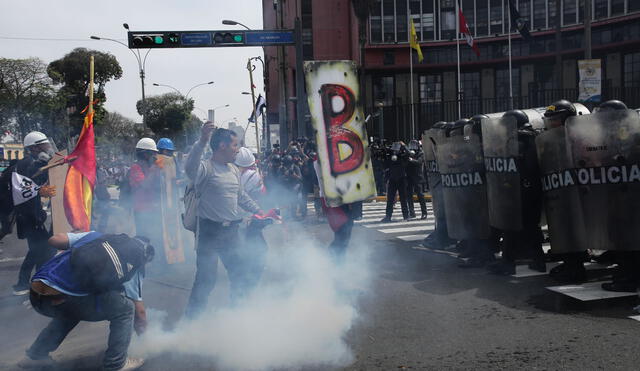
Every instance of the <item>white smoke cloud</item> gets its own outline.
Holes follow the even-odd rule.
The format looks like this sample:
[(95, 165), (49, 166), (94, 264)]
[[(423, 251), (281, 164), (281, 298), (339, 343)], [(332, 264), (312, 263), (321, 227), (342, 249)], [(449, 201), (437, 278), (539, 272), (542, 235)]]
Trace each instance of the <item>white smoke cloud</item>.
[(254, 293), (238, 306), (210, 311), (194, 321), (183, 320), (170, 332), (161, 329), (163, 314), (150, 310), (150, 327), (144, 336), (133, 343), (132, 354), (148, 357), (168, 352), (211, 357), (218, 366), (226, 370), (266, 370), (278, 368), (297, 369), (306, 366), (345, 366), (353, 362), (353, 354), (343, 338), (358, 317), (356, 298), (367, 291), (369, 280), (367, 244), (352, 240), (349, 252), (341, 264), (337, 264), (325, 247), (314, 246), (311, 236), (297, 235), (296, 240), (270, 246), (266, 270), (261, 283)]

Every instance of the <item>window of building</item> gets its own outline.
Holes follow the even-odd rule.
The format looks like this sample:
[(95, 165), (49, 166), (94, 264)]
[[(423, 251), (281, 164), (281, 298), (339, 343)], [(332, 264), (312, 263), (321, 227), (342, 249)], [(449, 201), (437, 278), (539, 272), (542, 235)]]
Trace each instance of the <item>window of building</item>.
[(396, 0), (396, 28), (397, 32), (396, 37), (397, 42), (408, 42), (408, 25), (407, 21), (408, 19), (407, 4), (407, 0)]
[(594, 14), (594, 18), (597, 19), (606, 18), (608, 15), (608, 1), (610, 0), (592, 0), (593, 2)]
[(372, 7), (370, 17), (370, 33), (371, 31), (370, 39), (372, 43), (378, 43), (382, 41), (382, 19), (381, 15), (382, 7), (382, 0), (375, 0)]
[(636, 88), (640, 87), (640, 53), (633, 53), (624, 55), (624, 88)]
[(556, 26), (557, 19), (556, 14), (556, 8), (557, 2), (562, 0), (549, 0), (547, 4), (548, 24), (548, 28), (555, 28)]
[(563, 25), (569, 25), (577, 23), (577, 0), (562, 0), (562, 17)]
[(627, 7), (628, 5), (628, 12), (631, 12), (640, 11), (640, 1), (629, 1)]
[(442, 102), (442, 75), (436, 74), (438, 75), (423, 75), (419, 77), (420, 102), (425, 103)]
[[(509, 70), (507, 69), (497, 69), (495, 75), (496, 93), (495, 97), (497, 101), (508, 99), (510, 95)], [(520, 72), (519, 68), (513, 68), (512, 71), (513, 96), (515, 97), (520, 95)]]
[(462, 0), (460, 4), (461, 4), (462, 10), (469, 28), (470, 32), (475, 36), (475, 17), (474, 0)]
[[(531, 6), (532, 0), (519, 0), (518, 3), (517, 8), (519, 13), (522, 18), (528, 20), (530, 26), (531, 24)], [(508, 1), (506, 2), (507, 6), (507, 12), (508, 10)]]
[(383, 0), (382, 4), (383, 24), (383, 41), (386, 43), (391, 43), (395, 42), (395, 0)]
[(502, 5), (502, 0), (490, 0), (490, 35), (500, 34), (504, 33), (502, 28), (503, 22)]
[[(620, 15), (624, 13), (625, 7), (625, 0), (611, 0), (611, 16)], [(635, 0), (636, 3), (638, 1), (636, 0)], [(635, 2), (634, 1), (630, 1), (633, 2)]]
[(440, 20), (441, 30), (440, 40), (446, 40), (455, 39), (456, 37), (455, 33), (456, 29), (455, 2), (452, 0), (440, 0)]
[(476, 36), (484, 36), (488, 35), (489, 6), (488, 1), (490, 0), (476, 0)]
[(466, 72), (460, 74), (461, 82), (461, 91), (463, 99), (474, 99), (480, 97), (480, 72)]
[(413, 23), (416, 30), (418, 40), (423, 40), (422, 33), (422, 25), (420, 20), (421, 14), (421, 0), (409, 0), (409, 10), (410, 18)]
[(547, 1), (543, 0), (533, 0), (533, 13), (531, 29), (545, 29), (547, 26), (546, 22), (547, 8)]
[(435, 0), (422, 0), (422, 20), (423, 40), (436, 40), (436, 22), (435, 15), (436, 17), (435, 6)]
[(392, 106), (394, 103), (395, 92), (394, 87), (394, 76), (377, 76), (373, 78), (373, 87), (374, 105), (377, 103), (381, 103), (385, 106)]

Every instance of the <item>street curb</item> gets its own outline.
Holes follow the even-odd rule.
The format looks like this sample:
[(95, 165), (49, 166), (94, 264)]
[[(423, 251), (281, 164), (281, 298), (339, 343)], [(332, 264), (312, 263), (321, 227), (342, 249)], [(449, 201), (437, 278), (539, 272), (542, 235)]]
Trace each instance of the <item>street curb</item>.
[[(370, 200), (371, 201), (381, 202), (385, 202), (387, 201), (387, 197), (385, 196), (377, 196)], [(431, 202), (432, 200), (432, 198), (430, 194), (425, 194), (424, 196), (425, 200)], [(418, 199), (414, 194), (413, 198), (414, 202), (419, 200)], [(398, 201), (398, 198), (396, 198), (396, 201)]]

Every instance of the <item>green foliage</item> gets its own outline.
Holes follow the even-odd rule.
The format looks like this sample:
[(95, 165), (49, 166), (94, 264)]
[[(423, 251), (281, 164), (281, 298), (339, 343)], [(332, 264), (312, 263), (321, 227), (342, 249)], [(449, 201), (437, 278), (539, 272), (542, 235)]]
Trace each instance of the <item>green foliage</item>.
[[(191, 112), (194, 107), (194, 101), (176, 93), (167, 93), (162, 95), (146, 97), (146, 124), (157, 136), (173, 138), (184, 135), (185, 124), (191, 119)], [(138, 113), (142, 115), (144, 110), (142, 102), (140, 99), (136, 105)]]
[(88, 89), (90, 77), (90, 56), (94, 55), (94, 99), (98, 99), (98, 104), (94, 105), (95, 114), (94, 118), (95, 122), (100, 122), (106, 113), (103, 107), (106, 100), (104, 89), (106, 83), (114, 79), (119, 79), (122, 75), (122, 70), (116, 58), (111, 54), (84, 48), (76, 48), (62, 58), (51, 62), (47, 69), (48, 76), (52, 79), (53, 83), (61, 85), (58, 94), (70, 111), (69, 119), (73, 129), (73, 134), (79, 133), (84, 117), (82, 111), (88, 104)]
[(134, 121), (116, 112), (107, 112), (102, 120), (94, 125), (94, 129), (96, 140), (96, 150), (98, 159), (109, 161), (113, 159), (132, 157), (137, 140), (142, 137), (143, 129), (141, 125), (137, 125)]
[(0, 126), (2, 132), (7, 131), (11, 132), (20, 139), (29, 132), (33, 130), (41, 130), (58, 140), (66, 136), (66, 124), (64, 120), (64, 104), (59, 98), (51, 80), (47, 74), (45, 63), (38, 58), (18, 59), (10, 59), (0, 58)]

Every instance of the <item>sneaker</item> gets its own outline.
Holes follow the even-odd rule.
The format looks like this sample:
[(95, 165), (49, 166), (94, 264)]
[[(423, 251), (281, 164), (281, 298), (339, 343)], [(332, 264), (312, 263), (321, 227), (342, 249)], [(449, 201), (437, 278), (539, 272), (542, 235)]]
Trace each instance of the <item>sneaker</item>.
[(390, 217), (385, 217), (379, 221), (382, 223), (388, 223), (392, 221)]
[(422, 214), (420, 219), (422, 220), (426, 220), (428, 216), (426, 215), (428, 214)]
[(30, 289), (28, 286), (16, 285), (14, 285), (13, 288), (13, 295), (17, 296), (21, 296), (25, 295), (29, 293)]
[(127, 358), (125, 363), (122, 368), (118, 369), (121, 371), (135, 370), (141, 367), (144, 363), (145, 362), (143, 358)]
[(17, 365), (23, 369), (40, 369), (44, 368), (53, 367), (55, 363), (51, 357), (47, 356), (46, 358), (38, 359), (33, 359), (27, 356), (20, 360)]

